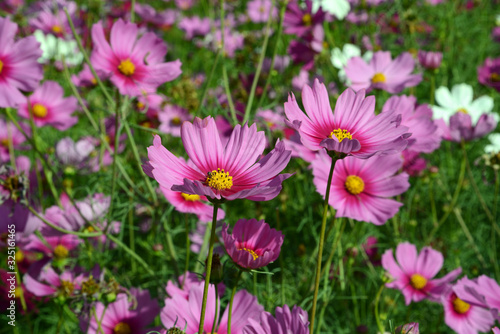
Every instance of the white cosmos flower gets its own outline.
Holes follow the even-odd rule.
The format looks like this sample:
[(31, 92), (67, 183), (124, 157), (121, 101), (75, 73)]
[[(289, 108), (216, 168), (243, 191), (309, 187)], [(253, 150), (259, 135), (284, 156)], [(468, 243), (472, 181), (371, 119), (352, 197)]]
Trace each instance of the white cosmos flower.
[[(339, 69), (338, 74), (339, 78), (342, 82), (346, 82), (347, 80), (345, 73), (345, 67), (350, 58), (361, 56), (361, 50), (357, 45), (347, 43), (343, 46), (342, 50), (338, 48), (334, 48), (332, 51), (331, 60), (333, 66)], [(366, 62), (370, 61), (373, 55), (372, 51), (367, 51), (362, 57)], [(346, 83), (349, 85), (351, 83)]]
[[(482, 114), (491, 112), (493, 108), (493, 99), (488, 96), (482, 96), (473, 101), (473, 91), (471, 86), (466, 84), (453, 85), (451, 92), (448, 88), (443, 86), (438, 88), (435, 93), (435, 98), (438, 105), (432, 107), (434, 119), (442, 119), (449, 125), (450, 117), (454, 115), (457, 112), (463, 112), (469, 114), (471, 118), (472, 125), (475, 126)], [(493, 113), (494, 117), (498, 120), (498, 114)]]
[(337, 19), (342, 20), (346, 17), (350, 10), (350, 3), (346, 0), (312, 0), (313, 3), (312, 12), (315, 13), (319, 10), (320, 7), (325, 11), (335, 16)]
[(491, 144), (487, 145), (486, 145), (484, 149), (486, 153), (496, 153), (500, 152), (500, 133), (493, 133), (489, 135), (488, 135), (487, 139), (488, 138)]
[(79, 51), (75, 40), (66, 40), (58, 38), (51, 34), (45, 35), (41, 30), (37, 30), (33, 33), (36, 39), (40, 44), (40, 47), (43, 52), (42, 56), (38, 60), (39, 63), (46, 63), (51, 60), (62, 61), (63, 55), (68, 66), (75, 66), (80, 64), (83, 60), (83, 55)]

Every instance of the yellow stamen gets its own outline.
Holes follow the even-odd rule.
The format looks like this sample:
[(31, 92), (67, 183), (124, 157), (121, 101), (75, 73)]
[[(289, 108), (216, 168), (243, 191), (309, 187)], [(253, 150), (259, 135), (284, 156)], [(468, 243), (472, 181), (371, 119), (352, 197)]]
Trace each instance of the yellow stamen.
[(238, 250), (243, 250), (251, 254), (253, 258), (254, 262), (259, 256), (251, 249), (245, 248), (241, 248)]
[(172, 118), (170, 122), (172, 125), (176, 125), (177, 126), (181, 124), (181, 120), (180, 118), (176, 116), (177, 117)]
[[(497, 73), (492, 73), (490, 76), (490, 80), (493, 82), (500, 82), (500, 75)], [(1, 66), (0, 67), (0, 73), (1, 71)], [(1, 61), (0, 63), (1, 64)]]
[(131, 328), (130, 327), (127, 323), (121, 322), (115, 326), (113, 330), (113, 334), (132, 334)]
[(32, 107), (32, 111), (34, 116), (38, 118), (44, 118), (47, 116), (48, 112), (47, 108), (41, 104), (35, 103)]
[(90, 80), (93, 85), (96, 85), (97, 83), (96, 77), (95, 79), (93, 76), (91, 80)]
[(68, 297), (72, 295), (74, 290), (74, 285), (72, 282), (63, 280), (62, 282), (61, 280), (61, 284), (58, 289), (61, 295)]
[(61, 34), (63, 32), (63, 28), (59, 25), (55, 25), (52, 27), (52, 31), (56, 34)]
[(452, 302), (455, 312), (462, 314), (466, 313), (470, 308), (470, 304), (469, 304), (457, 297), (452, 301)]
[(384, 83), (386, 82), (386, 78), (384, 74), (380, 73), (377, 73), (372, 77), (371, 82), (374, 84), (380, 83)]
[(129, 60), (131, 59), (125, 59), (127, 60), (122, 60), (118, 67), (119, 71), (123, 74), (127, 76), (130, 76), (134, 74), (135, 70), (135, 65)]
[(345, 187), (348, 192), (354, 195), (357, 195), (363, 192), (364, 188), (364, 181), (359, 177), (355, 175), (349, 175), (346, 180), (345, 183)]
[(312, 24), (312, 18), (310, 14), (308, 13), (307, 13), (302, 17), (302, 21), (304, 25), (309, 26)]
[(219, 167), (218, 169), (208, 173), (207, 178), (205, 182), (208, 186), (214, 188), (218, 190), (226, 190), (230, 189), (233, 185), (232, 178), (229, 174), (222, 169), (222, 171)]
[(0, 60), (0, 74), (2, 71), (4, 63)]
[(184, 199), (184, 200), (192, 202), (198, 201), (200, 200), (200, 196), (195, 194), (191, 194), (181, 193), (181, 195)]
[(332, 139), (334, 135), (339, 141), (339, 143), (342, 142), (343, 139), (347, 138), (350, 140), (352, 140), (352, 135), (347, 130), (338, 128), (340, 129), (333, 130), (328, 137)]
[(137, 104), (137, 108), (141, 110), (145, 108), (145, 104), (139, 101)]
[(61, 245), (57, 245), (54, 250), (53, 253), (54, 257), (59, 260), (61, 260), (67, 258), (69, 254), (69, 251), (65, 246)]
[(82, 288), (81, 290), (83, 294), (92, 295), (96, 293), (99, 289), (99, 284), (96, 283), (92, 276), (90, 276), (87, 281), (82, 282)]
[(21, 250), (17, 250), (19, 251), (16, 251), (15, 255), (15, 259), (17, 263), (21, 262), (23, 261), (25, 257), (23, 252)]
[(465, 113), (463, 114), (468, 114), (468, 113), (467, 109), (463, 108), (458, 108), (456, 112)]
[(23, 292), (23, 291), (22, 287), (17, 286), (15, 289), (14, 293), (15, 297), (16, 298), (20, 298)]
[(10, 141), (9, 140), (8, 138), (3, 138), (5, 139), (0, 140), (0, 145), (1, 145), (8, 148), (9, 146)]
[(419, 290), (423, 289), (426, 285), (427, 283), (427, 279), (419, 274), (413, 274), (410, 279), (410, 285), (414, 288), (418, 290)]

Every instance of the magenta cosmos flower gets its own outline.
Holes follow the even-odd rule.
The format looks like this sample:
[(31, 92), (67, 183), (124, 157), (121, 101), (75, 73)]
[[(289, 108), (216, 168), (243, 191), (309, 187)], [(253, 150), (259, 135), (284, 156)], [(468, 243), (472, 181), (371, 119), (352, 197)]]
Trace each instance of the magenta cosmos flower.
[(500, 321), (500, 285), (493, 279), (487, 276), (483, 275), (474, 280), (462, 279), (453, 287), (453, 290), (460, 299), (465, 302), (485, 309), (489, 309), (493, 317)]
[(284, 238), (283, 234), (279, 231), (273, 229), (263, 220), (249, 219), (251, 220), (240, 219), (235, 225), (231, 234), (228, 233), (229, 225), (224, 224), (222, 231), (222, 236), (225, 248), (227, 253), (238, 266), (248, 269), (255, 269), (263, 267), (274, 261), (278, 258)]
[(80, 290), (82, 282), (87, 278), (83, 274), (77, 275), (73, 272), (69, 271), (63, 271), (60, 275), (55, 272), (49, 264), (44, 266), (40, 273), (39, 277), (36, 279), (29, 274), (25, 274), (23, 279), (27, 290), (36, 296), (40, 297), (47, 296), (58, 296), (69, 297), (74, 295), (75, 290)]
[[(162, 323), (167, 329), (176, 326), (183, 329), (187, 324), (185, 334), (194, 334), (198, 332), (199, 326), (201, 307), (203, 296), (204, 282), (190, 284), (187, 299), (185, 294), (177, 293), (165, 300), (165, 306), (162, 310), (160, 315)], [(264, 308), (258, 304), (257, 298), (244, 290), (240, 290), (235, 294), (232, 311), (231, 322), (231, 333), (236, 334), (242, 334), (243, 329), (248, 323), (250, 319), (257, 319)], [(216, 308), (216, 298), (214, 285), (210, 285), (208, 292), (206, 306), (206, 314), (203, 326), (205, 333), (211, 333), (213, 327), (215, 328), (214, 332), (220, 334), (227, 334), (228, 307), (224, 312), (221, 319), (219, 317), (221, 313), (218, 309), (216, 320), (215, 318)], [(219, 308), (221, 303), (217, 303)]]
[[(208, 201), (206, 197), (194, 194), (193, 195), (180, 192), (173, 191), (163, 187), (161, 187), (161, 190), (168, 202), (172, 204), (178, 212), (196, 214), (200, 220), (205, 221), (212, 221), (213, 215), (213, 207), (206, 203)], [(225, 216), (225, 212), (219, 208), (218, 210), (217, 219), (222, 220)]]
[(412, 244), (407, 242), (398, 244), (396, 251), (397, 264), (394, 258), (392, 249), (387, 250), (382, 256), (382, 266), (390, 275), (394, 280), (386, 285), (387, 287), (401, 290), (405, 298), (406, 305), (409, 305), (412, 301), (417, 302), (427, 298), (433, 301), (439, 301), (442, 295), (446, 290), (449, 283), (457, 278), (461, 272), (461, 268), (456, 269), (439, 279), (433, 279), (436, 274), (440, 271), (443, 265), (443, 255), (439, 252), (429, 247), (424, 247), (421, 252), (417, 255), (417, 248)]
[[(142, 291), (133, 287), (130, 292), (135, 301), (129, 300), (128, 294), (119, 294), (114, 302), (106, 306), (100, 302), (95, 305), (95, 316), (91, 314), (90, 324), (86, 333), (89, 334), (145, 334), (152, 330), (145, 328), (153, 321), (160, 311), (160, 308), (156, 300), (153, 300), (147, 290)], [(101, 319), (101, 329), (103, 330), (98, 329), (98, 324), (96, 318)]]
[(303, 10), (298, 3), (293, 1), (288, 4), (283, 23), (284, 32), (288, 34), (295, 34), (299, 37), (305, 36), (312, 31), (313, 27), (317, 26), (322, 26), (325, 19), (326, 14), (321, 8), (315, 13), (312, 12), (312, 7), (313, 5), (311, 0), (306, 0), (305, 2), (306, 6)]
[(418, 53), (418, 59), (421, 66), (425, 68), (430, 70), (434, 70), (440, 67), (442, 60), (442, 56), (443, 56), (441, 52), (435, 52), (419, 50)]
[(0, 17), (0, 107), (14, 107), (26, 100), (20, 90), (28, 92), (34, 90), (43, 76), (42, 65), (37, 61), (42, 55), (42, 51), (39, 44), (34, 36), (30, 36), (14, 42), (15, 35), (18, 28), (17, 24), (11, 22), (9, 18)]
[(167, 51), (167, 45), (152, 32), (147, 32), (138, 39), (138, 25), (118, 19), (112, 26), (110, 36), (110, 43), (106, 40), (101, 21), (92, 27), (92, 38), (94, 45), (91, 61), (95, 68), (111, 74), (111, 81), (119, 90), (122, 95), (136, 96), (141, 95), (143, 91), (154, 92), (158, 86), (168, 81), (172, 81), (181, 74), (181, 62), (177, 60), (172, 62), (163, 62)]
[(364, 59), (360, 57), (354, 57), (349, 60), (345, 68), (346, 75), (351, 83), (351, 88), (357, 91), (363, 89), (369, 91), (373, 89), (381, 89), (391, 93), (400, 93), (404, 88), (416, 86), (422, 81), (422, 74), (411, 74), (415, 67), (415, 62), (410, 53), (404, 52), (392, 61), (390, 52), (378, 51), (373, 56), (369, 63), (366, 63)]
[[(452, 289), (448, 289), (447, 293), (443, 295), (441, 301), (444, 307), (445, 319), (445, 323), (456, 332), (459, 334), (476, 334), (479, 332), (485, 332), (490, 331), (495, 321), (493, 316), (488, 309), (484, 307), (484, 298), (480, 294), (476, 294), (474, 289), (479, 288), (477, 283), (463, 276)], [(457, 296), (459, 294), (470, 302), (467, 302)]]
[(412, 134), (408, 141), (408, 145), (407, 150), (418, 152), (430, 153), (439, 148), (441, 141), (441, 136), (437, 126), (432, 119), (433, 113), (431, 108), (427, 104), (417, 105), (416, 97), (403, 95), (401, 96), (393, 96), (387, 100), (382, 109), (382, 112), (386, 112), (394, 110), (402, 114), (401, 124), (408, 127)]
[(18, 113), (22, 118), (30, 119), (30, 108), (33, 115), (33, 119), (36, 126), (41, 127), (46, 125), (50, 125), (59, 130), (64, 131), (76, 124), (79, 121), (77, 117), (71, 116), (77, 108), (78, 104), (77, 99), (73, 96), (65, 98), (63, 88), (57, 82), (51, 81), (45, 81), (41, 86), (37, 88), (29, 98), (25, 98), (23, 102), (19, 106)]
[(288, 305), (284, 305), (283, 308), (279, 307), (276, 308), (275, 317), (274, 317), (268, 312), (262, 312), (260, 316), (260, 322), (253, 319), (249, 319), (249, 323), (243, 330), (243, 334), (269, 334), (282, 333), (305, 334), (309, 334), (309, 327), (308, 314), (306, 311), (295, 305), (294, 305), (291, 311)]
[(211, 198), (233, 200), (239, 198), (261, 201), (269, 200), (277, 196), (281, 190), (283, 180), (289, 178), (290, 174), (279, 174), (286, 166), (290, 159), (291, 151), (286, 151), (284, 143), (278, 141), (275, 148), (259, 161), (255, 162), (261, 155), (265, 146), (265, 136), (263, 131), (257, 131), (255, 123), (250, 127), (237, 125), (232, 132), (227, 144), (223, 147), (214, 119), (210, 116), (204, 119), (196, 118), (193, 123), (183, 122), (181, 129), (181, 136), (186, 152), (193, 164), (189, 165), (182, 159), (176, 157), (161, 145), (161, 140), (159, 136), (155, 136), (153, 145), (148, 148), (149, 163), (152, 168), (151, 173), (159, 183), (160, 187), (188, 194), (205, 196)]
[(491, 58), (487, 58), (482, 66), (478, 67), (478, 81), (482, 84), (491, 87), (500, 92), (500, 58), (493, 59)]
[(397, 115), (395, 110), (381, 113), (375, 116), (374, 112), (375, 106), (375, 96), (365, 97), (364, 89), (357, 93), (350, 89), (345, 90), (338, 99), (333, 114), (330, 105), (328, 93), (325, 86), (316, 79), (312, 89), (307, 85), (303, 87), (302, 94), (303, 103), (307, 116), (300, 109), (293, 94), (289, 95), (288, 102), (285, 103), (285, 113), (287, 117), (287, 124), (298, 131), (301, 136), (302, 143), (308, 148), (315, 151), (325, 148), (330, 151), (340, 152), (361, 158), (367, 158), (374, 155), (393, 154), (401, 151), (407, 146), (408, 128), (400, 125), (401, 116)]
[[(408, 176), (405, 172), (394, 175), (402, 166), (402, 159), (397, 155), (383, 156), (378, 156), (367, 159), (358, 159), (354, 157), (348, 157), (337, 161), (334, 169), (330, 191), (329, 204), (337, 210), (336, 217), (346, 217), (379, 225), (384, 224), (387, 220), (395, 215), (403, 204), (388, 198), (404, 193), (409, 187)], [(327, 188), (328, 174), (332, 160), (325, 151), (320, 151), (316, 158), (312, 163), (314, 183), (318, 192), (324, 197)]]

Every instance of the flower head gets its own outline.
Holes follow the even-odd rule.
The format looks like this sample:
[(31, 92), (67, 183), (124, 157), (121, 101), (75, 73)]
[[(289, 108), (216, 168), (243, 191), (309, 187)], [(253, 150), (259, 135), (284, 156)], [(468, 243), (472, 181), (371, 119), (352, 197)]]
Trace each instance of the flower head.
[(394, 280), (386, 285), (387, 287), (401, 290), (405, 298), (406, 305), (409, 305), (412, 301), (417, 302), (427, 298), (433, 301), (439, 301), (442, 295), (446, 290), (449, 283), (457, 278), (461, 272), (461, 268), (456, 269), (439, 279), (433, 279), (443, 266), (443, 257), (441, 253), (429, 247), (424, 247), (421, 252), (417, 255), (417, 248), (412, 244), (405, 242), (398, 245), (396, 249), (396, 254), (397, 264), (394, 258), (392, 249), (387, 250), (382, 256), (382, 266), (391, 275)]
[[(334, 169), (330, 191), (329, 204), (337, 210), (336, 217), (346, 217), (379, 225), (383, 224), (397, 213), (402, 204), (389, 198), (403, 193), (409, 188), (408, 177), (406, 173), (395, 174), (402, 166), (402, 160), (397, 154), (383, 157), (378, 156), (367, 159), (358, 159), (354, 157), (348, 157), (337, 161)], [(312, 163), (314, 183), (318, 192), (324, 197), (327, 188), (328, 174), (332, 161), (325, 151), (321, 151)]]
[(498, 91), (500, 91), (500, 58), (490, 59), (492, 58), (487, 58), (484, 63), (484, 65), (478, 68), (478, 81), (482, 84), (493, 88)]
[(274, 317), (268, 312), (262, 312), (260, 316), (260, 322), (253, 319), (249, 319), (249, 323), (243, 330), (243, 334), (269, 334), (282, 333), (305, 334), (309, 334), (309, 328), (308, 313), (304, 310), (296, 305), (294, 305), (291, 311), (288, 305), (284, 305), (283, 307), (277, 307), (275, 312), (276, 316)]
[(188, 165), (184, 160), (176, 157), (161, 145), (161, 140), (159, 136), (155, 136), (154, 145), (148, 148), (149, 162), (152, 168), (152, 174), (162, 187), (187, 194), (207, 196), (212, 199), (224, 199), (233, 200), (239, 198), (247, 198), (253, 200), (269, 200), (279, 195), (282, 181), (289, 177), (289, 173), (277, 175), (287, 166), (292, 152), (285, 150), (284, 143), (278, 141), (275, 148), (259, 161), (254, 163), (262, 153), (265, 146), (265, 139), (264, 132), (258, 132), (255, 124), (250, 127), (237, 125), (234, 129), (226, 145), (222, 145), (215, 121), (211, 116), (204, 119), (196, 118), (193, 123), (183, 122), (181, 129), (181, 137), (188, 156), (192, 162), (192, 166)]
[(247, 13), (251, 21), (255, 23), (262, 23), (267, 22), (270, 14), (274, 20), (278, 17), (278, 12), (277, 8), (272, 6), (271, 0), (252, 0), (247, 3)]
[(283, 23), (284, 29), (285, 34), (295, 34), (299, 37), (302, 37), (310, 33), (315, 26), (322, 26), (326, 14), (320, 7), (317, 12), (313, 13), (312, 8), (313, 4), (311, 0), (305, 0), (306, 7), (303, 9), (299, 6), (297, 2), (290, 2), (287, 7), (287, 10), (285, 14)]
[(228, 225), (224, 224), (222, 231), (222, 236), (227, 253), (238, 266), (249, 269), (255, 269), (263, 267), (276, 260), (279, 256), (284, 237), (282, 233), (273, 229), (263, 220), (249, 219), (251, 220), (240, 219), (235, 225), (231, 234), (228, 233)]
[(288, 102), (285, 103), (285, 111), (288, 121), (288, 125), (300, 132), (302, 143), (308, 148), (315, 151), (325, 148), (330, 151), (334, 151), (362, 158), (367, 158), (374, 155), (394, 154), (401, 151), (407, 146), (408, 128), (400, 125), (401, 116), (397, 115), (395, 109), (375, 116), (374, 112), (375, 106), (375, 98), (371, 96), (365, 98), (364, 90), (356, 93), (350, 89), (345, 90), (338, 99), (333, 114), (331, 108), (327, 90), (324, 84), (320, 84), (316, 79), (313, 88), (306, 85), (302, 91), (302, 99), (307, 116), (301, 111), (293, 94), (289, 95)]
[(442, 56), (443, 56), (441, 52), (430, 52), (432, 51), (427, 52), (419, 49), (418, 54), (418, 59), (421, 66), (425, 68), (430, 70), (434, 70), (440, 67), (442, 60)]

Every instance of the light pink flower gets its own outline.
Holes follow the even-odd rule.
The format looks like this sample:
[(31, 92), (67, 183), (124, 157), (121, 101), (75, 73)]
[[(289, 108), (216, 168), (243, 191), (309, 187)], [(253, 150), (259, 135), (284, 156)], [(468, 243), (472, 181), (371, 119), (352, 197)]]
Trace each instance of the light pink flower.
[(9, 145), (11, 144), (14, 149), (17, 149), (26, 139), (22, 133), (10, 122), (6, 122), (0, 118), (0, 163), (5, 162), (10, 160)]
[(270, 14), (274, 20), (278, 17), (278, 12), (277, 8), (272, 6), (271, 0), (252, 0), (247, 3), (247, 13), (251, 21), (255, 23), (262, 23), (267, 22)]
[(45, 81), (41, 86), (36, 89), (32, 95), (19, 105), (18, 113), (22, 118), (30, 119), (30, 109), (32, 113), (35, 125), (39, 127), (49, 125), (61, 131), (67, 130), (78, 122), (78, 118), (72, 115), (76, 110), (78, 106), (76, 97), (71, 96), (64, 99), (64, 90), (57, 82), (51, 81)]
[[(377, 156), (366, 159), (358, 159), (354, 157), (348, 157), (336, 161), (330, 191), (329, 204), (337, 210), (336, 217), (346, 217), (379, 225), (385, 224), (387, 220), (395, 215), (403, 204), (388, 198), (404, 193), (409, 187), (408, 176), (405, 172), (395, 175), (402, 166), (402, 160), (397, 154), (388, 156)], [(318, 192), (324, 197), (327, 188), (328, 174), (332, 161), (325, 151), (320, 151), (312, 164), (314, 178), (313, 181)]]
[(406, 305), (409, 305), (412, 301), (417, 302), (427, 298), (433, 301), (439, 301), (443, 293), (446, 292), (449, 283), (456, 279), (461, 272), (461, 268), (456, 269), (439, 279), (433, 279), (443, 266), (443, 255), (439, 252), (429, 247), (424, 247), (418, 255), (417, 248), (412, 244), (406, 242), (398, 244), (396, 254), (397, 264), (394, 258), (392, 249), (387, 250), (382, 256), (382, 266), (390, 275), (394, 280), (386, 285), (387, 287), (401, 290), (405, 298)]
[(415, 67), (415, 62), (410, 53), (404, 52), (392, 61), (390, 52), (379, 51), (374, 54), (368, 65), (362, 57), (354, 57), (349, 60), (345, 68), (346, 75), (351, 83), (350, 87), (356, 91), (363, 89), (370, 91), (373, 89), (381, 89), (391, 93), (400, 93), (404, 88), (418, 85), (422, 80), (422, 74), (412, 74)]
[(416, 97), (403, 95), (401, 96), (393, 96), (388, 99), (382, 108), (382, 112), (386, 112), (394, 110), (401, 114), (401, 125), (409, 127), (408, 131), (412, 134), (408, 141), (407, 150), (418, 152), (430, 153), (439, 148), (441, 141), (441, 136), (437, 126), (432, 119), (433, 113), (429, 106), (425, 104), (417, 105)]
[(188, 156), (194, 165), (190, 166), (182, 159), (176, 157), (161, 145), (161, 140), (159, 136), (155, 136), (153, 145), (148, 148), (149, 163), (152, 168), (152, 174), (162, 187), (183, 193), (201, 195), (211, 198), (233, 200), (239, 198), (246, 198), (252, 200), (269, 200), (277, 196), (281, 190), (281, 184), (290, 174), (278, 174), (285, 168), (289, 161), (291, 152), (286, 150), (283, 143), (278, 141), (275, 148), (258, 162), (255, 161), (261, 156), (265, 146), (264, 132), (258, 132), (255, 125), (249, 126), (236, 125), (227, 144), (223, 146), (213, 117), (208, 117), (204, 119), (196, 118), (193, 123), (184, 122), (181, 128), (181, 137)]
[(177, 27), (185, 32), (185, 39), (190, 40), (194, 38), (192, 37), (199, 36), (204, 36), (210, 32), (210, 18), (201, 18), (197, 16), (193, 16), (191, 17), (186, 17), (182, 18)]
[(296, 305), (293, 306), (292, 311), (286, 303), (283, 307), (276, 307), (275, 317), (268, 312), (262, 312), (259, 321), (253, 319), (249, 319), (249, 323), (243, 330), (243, 334), (273, 334), (282, 333), (305, 334), (309, 334), (309, 329), (308, 312)]
[[(97, 81), (93, 74), (92, 73), (89, 66), (85, 63), (81, 72), (77, 75), (72, 75), (71, 79), (74, 84), (79, 87), (93, 87), (97, 85)], [(96, 72), (99, 78), (99, 79), (103, 80), (108, 78), (110, 74), (110, 73), (105, 72), (102, 70), (97, 70), (96, 68)]]
[(41, 7), (37, 14), (37, 16), (29, 20), (29, 24), (33, 27), (34, 30), (40, 30), (47, 34), (51, 34), (57, 37), (64, 38), (71, 37), (72, 31), (64, 10), (65, 9), (67, 10), (75, 25), (78, 33), (78, 28), (80, 24), (80, 20), (77, 19), (76, 15), (78, 8), (76, 3), (72, 1), (55, 1), (51, 3), (41, 3)]
[(187, 121), (191, 121), (192, 117), (187, 110), (179, 106), (170, 104), (166, 104), (162, 110), (158, 112), (158, 119), (160, 123), (158, 130), (164, 133), (167, 133), (175, 137), (180, 137), (181, 133), (181, 126), (183, 122)]
[(48, 245), (43, 242), (34, 234), (27, 237), (28, 242), (24, 249), (29, 250), (36, 251), (42, 253), (45, 257), (52, 258), (59, 260), (64, 260), (70, 256), (70, 252), (77, 248), (80, 243), (83, 241), (75, 235), (67, 234), (56, 236), (52, 236), (44, 235), (44, 238)]
[(226, 251), (235, 264), (243, 268), (250, 269), (255, 269), (263, 267), (274, 261), (278, 258), (284, 238), (283, 234), (279, 231), (273, 229), (263, 220), (249, 219), (251, 220), (239, 219), (235, 225), (230, 235), (228, 232), (229, 225), (224, 224), (222, 231), (222, 236)]
[[(458, 281), (456, 285), (441, 297), (441, 302), (444, 308), (445, 318), (445, 323), (456, 332), (459, 334), (476, 334), (479, 332), (488, 332), (494, 324), (494, 319), (489, 310), (479, 306), (482, 301), (478, 295), (475, 296), (464, 288), (467, 286), (476, 286), (475, 282), (471, 281), (466, 276)], [(473, 299), (473, 303), (468, 303), (458, 297), (455, 290), (465, 293), (466, 297)]]
[[(70, 297), (74, 295), (75, 290), (79, 290), (81, 287), (81, 283), (85, 280), (85, 276), (82, 274), (77, 275), (71, 271), (64, 271), (59, 275), (53, 270), (49, 262), (49, 264), (43, 267), (39, 276), (35, 279), (28, 273), (24, 275), (24, 284), (26, 285), (26, 289), (38, 297), (47, 296), (56, 296)], [(45, 284), (40, 282), (45, 282)]]
[(330, 105), (328, 93), (325, 86), (316, 79), (312, 88), (306, 85), (302, 91), (302, 100), (307, 116), (300, 109), (293, 94), (289, 95), (288, 100), (285, 104), (285, 112), (289, 126), (295, 129), (300, 133), (302, 142), (308, 148), (315, 151), (325, 148), (330, 151), (334, 151), (362, 158), (367, 158), (374, 155), (394, 154), (403, 150), (407, 146), (408, 128), (400, 125), (401, 116), (396, 114), (396, 110), (381, 113), (375, 116), (374, 112), (375, 106), (375, 96), (365, 97), (364, 89), (357, 93), (350, 89), (345, 90), (338, 99), (333, 114)]
[(490, 309), (492, 316), (498, 320), (500, 320), (500, 285), (493, 279), (485, 275), (483, 275), (474, 280), (462, 279), (453, 287), (453, 290), (460, 299), (466, 302), (486, 309)]
[(110, 43), (106, 39), (101, 21), (92, 27), (92, 39), (94, 43), (94, 49), (91, 56), (91, 61), (95, 68), (111, 74), (111, 81), (119, 90), (122, 95), (136, 96), (141, 95), (143, 91), (154, 92), (158, 86), (168, 81), (172, 81), (181, 74), (181, 62), (177, 60), (172, 62), (164, 62), (164, 58), (167, 52), (167, 45), (152, 32), (147, 32), (139, 38), (137, 25), (120, 19), (113, 24), (110, 35)]
[(18, 28), (17, 24), (11, 22), (9, 18), (0, 17), (0, 107), (5, 108), (10, 107), (14, 107), (26, 100), (20, 90), (28, 92), (34, 90), (43, 76), (43, 72), (42, 65), (37, 61), (42, 55), (42, 51), (39, 44), (34, 36), (30, 36), (14, 42), (15, 35)]

